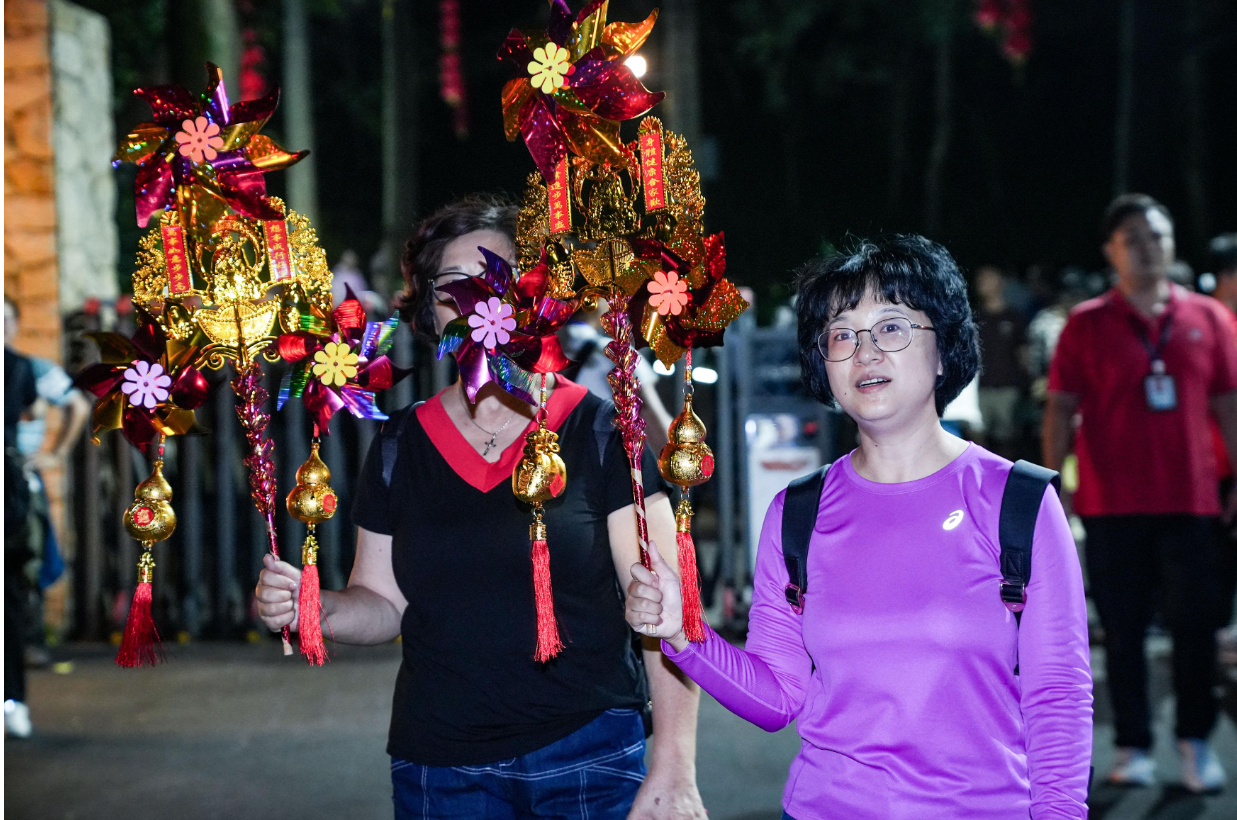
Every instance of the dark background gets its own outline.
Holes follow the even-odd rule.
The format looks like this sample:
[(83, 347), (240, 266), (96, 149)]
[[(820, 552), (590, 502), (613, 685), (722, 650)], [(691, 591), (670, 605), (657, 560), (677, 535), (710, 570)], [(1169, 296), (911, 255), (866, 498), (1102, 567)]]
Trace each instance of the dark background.
[[(978, 27), (968, 0), (719, 0), (697, 3), (703, 139), (693, 146), (705, 173), (708, 228), (726, 231), (731, 279), (755, 287), (762, 318), (788, 295), (789, 272), (809, 256), (858, 238), (887, 232), (920, 231), (946, 244), (968, 271), (985, 262), (1053, 271), (1067, 264), (1100, 269), (1098, 222), (1105, 203), (1121, 189), (1146, 191), (1166, 203), (1176, 218), (1180, 256), (1202, 272), (1208, 236), (1237, 229), (1237, 67), (1237, 4), (1220, 0), (1135, 0), (1127, 5), (1134, 22), (1127, 185), (1119, 185), (1115, 160), (1121, 56), (1121, 0), (1031, 0), (1033, 49), (1020, 65), (1003, 56), (999, 39)], [(306, 0), (310, 22), (320, 235), (332, 261), (347, 247), (367, 261), (382, 243), (382, 28), (388, 0)], [(415, 69), (416, 191), (410, 196), (419, 214), (470, 190), (502, 190), (518, 196), (533, 164), (522, 144), (504, 140), (499, 92), (510, 71), (493, 56), (509, 27), (544, 27), (548, 9), (542, 0), (461, 0), (462, 62), (467, 92), (468, 136), (455, 135), (452, 112), (438, 95), (439, 3), (422, 0), (413, 4), (412, 26), (400, 43)], [(138, 84), (176, 80), (199, 92), (205, 79), (185, 66), (193, 28), (181, 24), (172, 0), (86, 0), (112, 21), (119, 134), (149, 115), (129, 91)], [(243, 34), (265, 57), (257, 69), (269, 84), (281, 84), (281, 4), (273, 0), (240, 0), (236, 4)], [(118, 219), (122, 227), (122, 288), (127, 286), (138, 234), (132, 217), (131, 168), (121, 168)], [(646, 86), (661, 89), (659, 53), (670, 47), (662, 26), (642, 50), (650, 65)], [(656, 4), (639, 0), (612, 0), (609, 20), (641, 20)], [(933, 146), (944, 146), (937, 208), (926, 196)], [(942, 114), (938, 67), (943, 43), (949, 48), (948, 109)], [(265, 130), (279, 140), (282, 128), (279, 112)], [(270, 174), (271, 191), (281, 192), (280, 174)]]

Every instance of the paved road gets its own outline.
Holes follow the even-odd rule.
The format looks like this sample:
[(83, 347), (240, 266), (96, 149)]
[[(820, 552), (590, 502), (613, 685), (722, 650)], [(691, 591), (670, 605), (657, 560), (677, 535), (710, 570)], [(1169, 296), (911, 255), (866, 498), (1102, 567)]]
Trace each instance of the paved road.
[[(254, 818), (262, 820), (377, 819), (391, 817), (388, 761), (382, 751), (399, 651), (395, 646), (366, 649), (341, 647), (325, 669), (310, 669), (282, 657), (275, 645), (200, 644), (170, 649), (170, 663), (155, 670), (125, 671), (113, 666), (110, 646), (74, 646), (58, 649), (58, 657), (73, 660), (72, 672), (36, 671), (30, 677), (30, 704), (37, 734), (29, 742), (5, 741), (5, 815), (13, 820), (200, 820)], [(799, 744), (792, 728), (771, 736), (736, 718), (706, 697), (701, 713), (699, 755), (700, 787), (712, 820), (777, 820), (785, 771)], [(1171, 787), (1124, 792), (1096, 788), (1091, 817), (1106, 820), (1234, 820), (1237, 816), (1237, 785), (1219, 797), (1198, 798)], [(1167, 660), (1162, 647), (1154, 667), (1154, 690), (1161, 741), (1156, 750), (1165, 778), (1176, 777), (1176, 761), (1168, 738), (1173, 706), (1167, 694)], [(1097, 687), (1096, 771), (1107, 771), (1111, 733), (1103, 687)], [(1230, 773), (1237, 775), (1237, 732), (1227, 716), (1214, 738)]]

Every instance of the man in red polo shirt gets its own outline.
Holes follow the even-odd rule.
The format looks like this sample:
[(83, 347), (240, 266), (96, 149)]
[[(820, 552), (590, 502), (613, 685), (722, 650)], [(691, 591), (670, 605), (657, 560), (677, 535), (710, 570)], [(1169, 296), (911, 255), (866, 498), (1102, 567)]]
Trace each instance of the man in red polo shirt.
[[(1158, 602), (1173, 637), (1173, 674), (1177, 705), (1176, 733), (1184, 786), (1196, 792), (1221, 788), (1226, 775), (1205, 741), (1215, 725), (1218, 704), (1212, 690), (1216, 651), (1216, 576), (1221, 500), (1217, 491), (1217, 462), (1208, 415), (1214, 414), (1230, 454), (1237, 454), (1237, 346), (1231, 316), (1219, 302), (1169, 283), (1168, 270), (1174, 259), (1173, 223), (1166, 207), (1147, 195), (1127, 193), (1110, 204), (1103, 223), (1104, 253), (1117, 276), (1114, 289), (1073, 309), (1050, 365), (1048, 405), (1044, 423), (1044, 463), (1058, 470), (1072, 443), (1079, 461), (1079, 488), (1072, 504), (1087, 530), (1086, 556), (1091, 590), (1106, 635), (1107, 673), (1116, 729), (1117, 763), (1108, 779), (1118, 784), (1149, 785), (1155, 781), (1143, 641)], [(1237, 500), (1226, 499), (1229, 512)]]

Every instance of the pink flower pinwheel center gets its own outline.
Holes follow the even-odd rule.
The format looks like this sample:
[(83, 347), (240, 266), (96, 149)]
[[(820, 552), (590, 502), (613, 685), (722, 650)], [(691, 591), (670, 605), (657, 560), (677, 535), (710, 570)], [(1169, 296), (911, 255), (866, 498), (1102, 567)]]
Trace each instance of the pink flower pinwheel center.
[(179, 145), (179, 153), (197, 163), (215, 160), (218, 150), (224, 147), (224, 141), (220, 135), (220, 127), (203, 116), (194, 119), (186, 119), (182, 124), (183, 130), (176, 133), (175, 138)]
[(507, 344), (510, 340), (509, 332), (516, 328), (517, 324), (513, 316), (514, 310), (512, 306), (503, 302), (498, 297), (490, 297), (487, 301), (478, 303), (473, 313), (468, 316), (468, 325), (473, 328), (471, 335), (473, 341), (482, 344), (487, 350), (493, 350), (500, 344)]
[(130, 403), (136, 407), (143, 407), (149, 410), (154, 409), (159, 402), (166, 401), (170, 395), (168, 390), (172, 382), (171, 377), (165, 374), (161, 365), (157, 363), (152, 364), (142, 360), (137, 360), (122, 373), (124, 380), (120, 386), (121, 391), (129, 396)]
[(359, 360), (358, 354), (351, 352), (349, 346), (345, 343), (328, 342), (322, 349), (315, 352), (312, 372), (326, 386), (343, 387), (348, 380), (356, 378), (358, 370), (356, 366)]
[(647, 286), (651, 295), (649, 302), (662, 316), (671, 315), (680, 315), (690, 300), (687, 282), (680, 278), (678, 274), (674, 272), (657, 271)]

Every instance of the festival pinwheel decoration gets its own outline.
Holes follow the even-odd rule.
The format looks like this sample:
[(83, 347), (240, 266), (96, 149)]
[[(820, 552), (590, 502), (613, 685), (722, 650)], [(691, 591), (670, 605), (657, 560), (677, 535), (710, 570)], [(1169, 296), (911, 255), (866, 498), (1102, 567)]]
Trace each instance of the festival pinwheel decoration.
[(512, 30), (499, 50), (497, 57), (514, 67), (518, 74), (504, 86), (502, 98), (505, 133), (510, 142), (521, 136), (545, 179), (553, 181), (558, 165), (570, 152), (595, 163), (624, 164), (624, 147), (619, 135), (619, 123), (646, 113), (664, 97), (664, 92), (650, 92), (624, 63), (645, 42), (657, 18), (656, 10), (640, 23), (607, 23), (608, 0), (593, 0), (574, 18), (564, 0), (552, 1), (547, 31)]
[(125, 438), (144, 452), (157, 446), (152, 473), (135, 491), (135, 498), (123, 516), (124, 528), (144, 547), (138, 563), (138, 579), (117, 658), (119, 665), (130, 667), (156, 663), (163, 657), (151, 610), (154, 567), (153, 544), (169, 537), (176, 528), (176, 515), (171, 505), (172, 491), (162, 472), (165, 440), (170, 436), (186, 434), (194, 427), (194, 411), (205, 402), (210, 386), (195, 364), (205, 339), (199, 333), (186, 340), (169, 339), (159, 322), (145, 310), (137, 308), (138, 328), (130, 338), (118, 333), (88, 333), (99, 346), (102, 361), (83, 370), (75, 380), (78, 387), (97, 396), (92, 422), (92, 435), (96, 444), (100, 433), (120, 428)]
[(83, 370), (76, 380), (76, 385), (98, 397), (92, 419), (92, 434), (96, 442), (100, 433), (119, 428), (132, 444), (144, 449), (161, 436), (182, 435), (194, 427), (194, 410), (203, 404), (208, 394), (209, 384), (194, 363), (205, 339), (199, 335), (187, 341), (170, 340), (157, 321), (140, 307), (137, 312), (140, 325), (131, 338), (115, 332), (87, 334), (99, 345), (102, 361)]
[[(605, 24), (607, 2), (590, 2), (573, 21), (563, 0), (555, 0), (546, 33), (511, 32), (499, 52), (499, 58), (523, 68), (529, 76), (509, 81), (502, 97), (507, 138), (521, 134), (541, 173), (530, 176), (515, 240), (522, 266), (549, 259), (560, 297), (574, 296), (585, 306), (608, 302), (601, 324), (613, 340), (604, 350), (615, 366), (608, 377), (629, 467), (642, 560), (648, 566), (648, 533), (640, 465), (646, 439), (636, 372), (637, 346), (648, 343), (666, 366), (686, 357), (687, 396), (691, 395), (691, 347), (720, 345), (724, 328), (748, 306), (724, 275), (724, 248), (721, 235), (706, 236), (703, 225), (704, 202), (699, 176), (685, 139), (665, 129), (654, 116), (642, 119), (634, 143), (619, 142), (619, 122), (642, 115), (662, 97), (646, 90), (622, 64), (649, 36), (656, 14), (637, 25)], [(704, 638), (694, 548), (690, 535), (689, 489), (713, 473), (713, 458), (703, 440), (705, 431), (688, 398), (670, 430), (670, 441), (658, 460), (663, 476), (684, 490), (677, 517), (686, 633), (694, 642)]]
[(553, 294), (553, 277), (544, 260), (517, 278), (509, 262), (485, 248), (480, 248), (486, 262), (484, 274), (438, 285), (438, 289), (454, 301), (461, 314), (444, 328), (438, 351), (438, 358), (454, 353), (464, 387), (470, 401), (476, 401), (478, 391), (488, 382), (496, 382), (505, 390), (530, 404), (538, 404), (536, 380), (533, 375), (557, 372), (569, 363), (555, 334), (570, 318), (577, 306), (577, 301), (557, 299)]
[(389, 388), (409, 374), (409, 370), (396, 367), (386, 355), (393, 343), (399, 317), (393, 316), (383, 322), (368, 322), (365, 311), (349, 287), (346, 299), (329, 314), (314, 306), (300, 317), (301, 330), (280, 335), (277, 348), (282, 359), (292, 365), (284, 376), (279, 389), (277, 409), (281, 409), (290, 398), (301, 398), (305, 406), (313, 415), (316, 431), (328, 436), (330, 419), (339, 410), (345, 408), (357, 418), (379, 420), (388, 418), (375, 404), (375, 394)]
[(315, 420), (310, 458), (297, 470), (297, 484), (285, 499), (288, 513), (308, 526), (302, 553), (302, 576), (298, 594), (301, 652), (311, 664), (321, 665), (327, 658), (320, 622), (320, 583), (317, 567), (319, 546), (315, 527), (335, 515), (338, 499), (329, 483), (330, 471), (319, 456), (320, 435), (329, 435), (331, 418), (342, 407), (361, 419), (385, 420), (389, 417), (376, 406), (375, 394), (387, 389), (409, 374), (409, 370), (396, 367), (387, 356), (398, 324), (397, 315), (380, 322), (368, 322), (365, 311), (350, 287), (345, 298), (330, 314), (315, 304), (296, 311), (300, 330), (279, 336), (277, 347), (281, 358), (291, 365), (281, 381), (276, 409), (281, 409), (289, 399), (300, 398)]
[(122, 139), (112, 164), (135, 163), (138, 169), (135, 186), (138, 225), (145, 228), (152, 216), (162, 210), (179, 209), (183, 227), (200, 238), (230, 209), (249, 218), (264, 220), (283, 218), (268, 202), (263, 172), (287, 168), (307, 155), (306, 151), (290, 153), (259, 132), (276, 109), (279, 97), (277, 88), (261, 99), (229, 104), (220, 67), (207, 63), (208, 84), (203, 94), (195, 96), (178, 84), (136, 89), (134, 93), (150, 103), (154, 121), (139, 124)]

